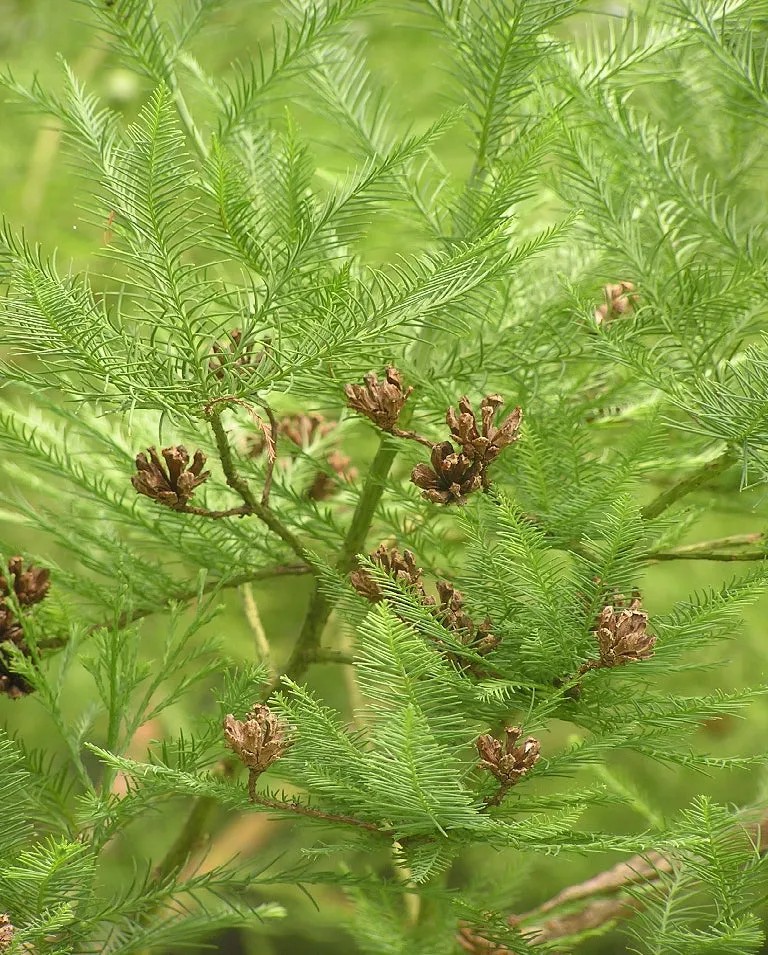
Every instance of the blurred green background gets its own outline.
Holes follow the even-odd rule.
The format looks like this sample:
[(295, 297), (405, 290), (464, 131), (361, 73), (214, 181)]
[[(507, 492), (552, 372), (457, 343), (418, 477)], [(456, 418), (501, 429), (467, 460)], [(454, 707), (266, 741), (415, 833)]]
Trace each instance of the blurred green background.
[[(0, 103), (0, 213), (48, 251), (57, 249), (59, 268), (97, 268), (103, 229), (88, 221), (89, 189), (52, 123), (5, 101)], [(56, 91), (62, 84), (61, 55), (88, 87), (130, 118), (136, 114), (148, 90), (147, 81), (126, 69), (100, 39), (85, 7), (71, 0), (0, 0), (0, 59), (20, 81), (28, 82), (35, 71), (45, 87)], [(423, 127), (446, 107), (448, 55), (419, 18), (403, 5), (368, 16), (356, 27), (369, 37), (371, 68), (391, 92), (401, 126)], [(721, 772), (708, 777), (624, 757), (612, 764), (608, 784), (620, 786), (629, 781), (643, 795), (645, 810), (617, 809), (615, 819), (584, 820), (608, 829), (631, 831), (656, 824), (688, 803), (692, 795), (704, 791), (721, 801), (742, 805), (768, 795), (768, 782), (760, 772)], [(345, 900), (333, 889), (312, 891), (317, 909), (297, 890), (277, 888), (264, 896), (281, 900), (289, 909), (289, 918), (262, 931), (236, 932), (209, 941), (218, 951), (256, 955), (351, 953), (359, 951), (344, 925)], [(468, 855), (453, 877), (460, 880), (463, 871), (485, 872), (499, 903), (506, 890), (502, 873), (508, 872), (517, 889), (507, 892), (509, 910), (523, 911), (538, 904), (564, 886), (582, 880), (619, 859), (598, 857), (522, 860), (511, 854), (489, 860), (479, 851)], [(246, 61), (258, 42), (269, 37), (276, 5), (256, 0), (231, 0), (193, 49), (208, 73), (222, 75), (233, 60)], [(266, 863), (282, 852), (297, 852), (302, 837), (288, 823), (272, 821), (260, 814), (234, 819), (220, 814), (206, 864), (220, 863), (240, 851)], [(687, 690), (752, 685), (765, 681), (768, 598), (749, 611), (745, 624), (725, 650), (727, 665), (693, 677), (697, 685)], [(651, 567), (640, 584), (650, 614), (663, 611), (695, 590), (717, 586), (750, 568), (748, 564), (717, 564), (689, 561)], [(766, 491), (740, 491), (735, 479), (692, 500), (712, 505), (694, 533), (697, 540), (765, 529)], [(265, 630), (279, 660), (288, 652), (302, 619), (309, 583), (301, 578), (287, 578), (252, 589)], [(125, 877), (131, 856), (157, 860), (174, 835), (186, 809), (180, 800), (165, 816), (135, 822), (129, 829), (131, 845), (117, 844), (111, 853), (107, 884)], [(697, 744), (717, 754), (749, 754), (762, 751), (768, 723), (768, 706), (752, 705), (742, 720), (728, 719), (699, 728)], [(334, 144), (333, 130), (298, 101), (289, 107), (301, 130), (313, 140), (321, 168), (331, 177), (354, 161)], [(40, 707), (31, 698), (16, 702), (0, 699), (0, 718), (32, 745), (56, 746)], [(256, 654), (240, 593), (229, 592), (224, 612), (214, 624), (224, 635), (233, 656), (247, 664)], [(347, 675), (332, 667), (315, 667), (308, 678), (333, 706), (348, 707)], [(164, 714), (160, 724), (150, 728), (148, 738), (174, 733), (194, 716), (195, 708), (212, 708), (212, 695), (207, 691)], [(388, 258), (398, 250), (398, 222), (379, 221), (365, 244), (371, 258)], [(460, 132), (450, 133), (440, 153), (447, 166), (458, 174), (469, 170), (470, 155)], [(2, 527), (2, 536), (25, 550), (46, 554), (47, 542), (19, 526)], [(626, 950), (616, 934), (584, 945), (583, 952), (620, 953)], [(621, 13), (621, 4), (595, 3), (590, 19)], [(89, 686), (86, 679), (72, 690), (72, 712), (79, 710)], [(149, 648), (164, 622), (151, 617), (143, 628)], [(205, 120), (207, 105), (191, 92), (191, 108)], [(563, 742), (571, 729), (564, 725), (551, 729), (556, 741)], [(272, 104), (277, 120), (287, 103)], [(136, 756), (141, 757), (146, 740), (137, 741)], [(386, 857), (370, 864), (388, 866)]]

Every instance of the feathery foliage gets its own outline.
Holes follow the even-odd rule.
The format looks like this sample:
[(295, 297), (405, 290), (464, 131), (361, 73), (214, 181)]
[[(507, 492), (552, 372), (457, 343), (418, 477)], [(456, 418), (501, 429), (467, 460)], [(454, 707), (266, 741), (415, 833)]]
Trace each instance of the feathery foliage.
[[(755, 522), (768, 478), (768, 247), (764, 167), (768, 111), (766, 5), (756, 0), (661, 0), (603, 17), (579, 0), (437, 0), (399, 13), (431, 58), (419, 68), (451, 74), (429, 116), (412, 117), (379, 69), (369, 42), (381, 10), (373, 0), (288, 0), (274, 12), (272, 30), (221, 74), (204, 41), (247, 15), (233, 0), (81, 0), (105, 55), (140, 77), (135, 110), (105, 99), (63, 59), (57, 88), (6, 69), (0, 81), (9, 98), (54, 122), (77, 165), (90, 260), (71, 263), (5, 217), (0, 232), (0, 704), (0, 950), (117, 955), (220, 943), (225, 929), (252, 931), (256, 947), (309, 897), (356, 951), (388, 955), (575, 950), (629, 918), (631, 950), (656, 955), (761, 951), (765, 822), (729, 804), (757, 800), (746, 784), (723, 806), (719, 769), (765, 772), (764, 752), (702, 742), (707, 729), (759, 711), (767, 688), (756, 666), (741, 680), (721, 652), (767, 584), (765, 533)], [(566, 855), (590, 871), (634, 852), (635, 859), (545, 901), (529, 874)], [(716, 587), (669, 590), (659, 570), (674, 560), (750, 564)], [(648, 792), (698, 770), (691, 805), (668, 814)], [(725, 502), (751, 532), (706, 540), (712, 505)], [(261, 831), (268, 815), (282, 834), (280, 852), (250, 852), (238, 833)], [(231, 632), (235, 590), (249, 625), (248, 645)], [(26, 740), (24, 712), (44, 722), (48, 747)]]

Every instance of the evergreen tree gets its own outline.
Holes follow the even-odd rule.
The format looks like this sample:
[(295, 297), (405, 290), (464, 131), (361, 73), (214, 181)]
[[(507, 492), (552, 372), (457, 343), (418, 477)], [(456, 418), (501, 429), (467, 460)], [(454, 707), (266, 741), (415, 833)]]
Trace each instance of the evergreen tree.
[[(334, 916), (371, 955), (568, 951), (626, 921), (638, 953), (757, 953), (765, 941), (758, 908), (764, 885), (761, 807), (719, 806), (706, 790), (688, 809), (664, 819), (634, 785), (614, 774), (611, 760), (628, 751), (660, 765), (710, 769), (764, 765), (765, 754), (713, 756), (690, 739), (702, 722), (740, 713), (766, 686), (690, 691), (692, 673), (713, 667), (716, 643), (736, 634), (742, 612), (768, 585), (762, 532), (702, 540), (705, 513), (718, 492), (748, 515), (752, 499), (737, 492), (768, 481), (768, 272), (764, 172), (768, 94), (768, 6), (761, 0), (673, 0), (590, 20), (583, 0), (431, 0), (403, 13), (413, 29), (428, 29), (454, 72), (445, 85), (449, 106), (431, 125), (404, 132), (407, 117), (368, 67), (362, 22), (373, 0), (286, 0), (276, 13), (272, 40), (224, 77), (210, 75), (190, 47), (231, 6), (223, 0), (83, 0), (93, 23), (147, 87), (140, 114), (129, 119), (96, 97), (65, 62), (63, 93), (5, 72), (5, 92), (57, 121), (82, 172), (89, 225), (102, 244), (88, 271), (72, 270), (7, 221), (0, 234), (2, 375), (0, 440), (5, 531), (0, 580), (0, 689), (5, 696), (0, 744), (0, 951), (140, 953), (208, 942), (222, 929), (245, 926), (264, 932), (299, 905), (296, 886), (336, 908)], [(221, 818), (260, 813), (297, 825), (295, 839), (278, 859), (242, 856), (204, 867), (198, 853)], [(649, 615), (645, 569), (662, 561), (751, 561), (721, 590), (679, 593), (674, 608)], [(598, 854), (623, 861), (524, 914), (514, 913), (525, 873), (544, 856)], [(251, 585), (285, 581), (288, 606), (309, 594), (302, 625), (284, 659), (261, 624)], [(221, 629), (221, 603), (240, 587), (260, 657), (245, 665)], [(296, 115), (309, 106), (345, 157), (341, 174), (321, 165)], [(58, 739), (47, 753), (27, 745), (13, 723), (25, 707), (41, 707)], [(135, 827), (160, 818), (167, 839), (154, 856), (130, 857)], [(379, 256), (370, 238), (378, 221), (402, 236), (398, 257)], [(317, 664), (335, 667), (342, 688), (326, 699), (310, 682)], [(440, 159), (447, 139), (469, 148), (468, 169), (456, 172)], [(137, 746), (162, 715), (176, 734)], [(613, 824), (617, 811), (640, 813), (635, 831)], [(164, 621), (148, 641), (147, 618)]]

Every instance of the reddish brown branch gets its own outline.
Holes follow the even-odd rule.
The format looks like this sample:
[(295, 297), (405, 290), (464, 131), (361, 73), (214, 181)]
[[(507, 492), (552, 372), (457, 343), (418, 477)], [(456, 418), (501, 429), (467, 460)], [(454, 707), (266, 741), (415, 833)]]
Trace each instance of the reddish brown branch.
[(404, 430), (397, 427), (393, 426), (390, 433), (398, 437), (410, 440), (413, 440), (431, 449), (436, 443), (412, 430)]
[(252, 770), (249, 774), (248, 787), (251, 802), (276, 810), (289, 812), (326, 821), (354, 826), (392, 838), (395, 834), (393, 830), (384, 830), (375, 824), (346, 815), (325, 812), (312, 807), (293, 802), (274, 800), (263, 796), (256, 791), (256, 782), (261, 772)]
[[(508, 919), (510, 926), (519, 930), (530, 946), (534, 946), (581, 934), (620, 919), (631, 918), (645, 907), (643, 900), (630, 895), (621, 895), (626, 890), (635, 886), (662, 890), (661, 876), (672, 871), (673, 863), (667, 856), (655, 851), (642, 855), (637, 855), (583, 882), (566, 888), (534, 909), (521, 915), (510, 915)], [(511, 955), (507, 949), (488, 940), (466, 925), (462, 925), (457, 936), (458, 943), (473, 955)], [(766, 838), (768, 834), (768, 809), (758, 820), (744, 825), (744, 831), (755, 843), (763, 855), (766, 851)], [(553, 912), (566, 906), (571, 907), (580, 903), (585, 905), (575, 910), (549, 916)]]

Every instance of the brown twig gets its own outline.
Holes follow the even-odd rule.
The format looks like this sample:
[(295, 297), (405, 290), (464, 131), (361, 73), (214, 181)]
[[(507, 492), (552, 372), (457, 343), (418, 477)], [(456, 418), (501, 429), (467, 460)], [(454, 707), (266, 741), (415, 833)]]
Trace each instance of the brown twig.
[(421, 435), (414, 431), (401, 429), (393, 425), (390, 432), (393, 435), (402, 438), (415, 441), (431, 449), (436, 443)]
[(210, 510), (206, 508), (193, 505), (186, 505), (173, 508), (176, 512), (191, 514), (213, 519), (218, 519), (236, 516), (246, 516), (252, 513), (250, 508), (246, 505), (242, 505), (238, 507), (224, 510)]
[[(265, 436), (267, 452), (267, 464), (261, 501), (262, 507), (267, 507), (272, 484), (277, 452), (277, 443), (279, 431), (277, 421), (272, 410), (268, 405), (264, 404), (263, 407), (269, 419), (270, 424), (261, 428)], [(271, 437), (267, 438), (267, 430), (271, 431)]]
[[(673, 864), (670, 858), (659, 852), (653, 851), (643, 855), (637, 855), (583, 882), (568, 887), (535, 908), (521, 915), (511, 915), (508, 919), (510, 925), (519, 929), (530, 947), (581, 934), (608, 924), (614, 920), (631, 918), (645, 907), (643, 900), (635, 896), (621, 896), (625, 890), (637, 887), (646, 887), (650, 890), (662, 888), (661, 876), (673, 871)], [(467, 951), (477, 955), (510, 955), (508, 950), (489, 941), (466, 925), (461, 925), (457, 940)], [(768, 810), (765, 810), (759, 820), (743, 825), (744, 832), (755, 842), (761, 854), (765, 854), (768, 831)], [(546, 918), (551, 913), (566, 906), (571, 907), (581, 902), (585, 903), (582, 908)]]
[(298, 539), (283, 523), (269, 507), (256, 499), (247, 481), (237, 472), (228, 439), (219, 414), (213, 407), (224, 400), (244, 406), (253, 415), (264, 433), (270, 453), (274, 456), (274, 443), (268, 433), (269, 429), (250, 406), (245, 402), (231, 395), (213, 400), (204, 410), (213, 430), (219, 456), (228, 486), (238, 493), (248, 509), (247, 513), (253, 513), (290, 547), (303, 562), (309, 563), (305, 550)]
[(381, 834), (390, 838), (394, 837), (394, 830), (383, 830), (375, 824), (349, 816), (341, 814), (329, 813), (300, 803), (275, 800), (263, 796), (256, 791), (256, 785), (260, 772), (252, 769), (249, 774), (248, 787), (251, 802), (279, 811), (283, 811), (331, 822), (341, 823)]

